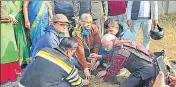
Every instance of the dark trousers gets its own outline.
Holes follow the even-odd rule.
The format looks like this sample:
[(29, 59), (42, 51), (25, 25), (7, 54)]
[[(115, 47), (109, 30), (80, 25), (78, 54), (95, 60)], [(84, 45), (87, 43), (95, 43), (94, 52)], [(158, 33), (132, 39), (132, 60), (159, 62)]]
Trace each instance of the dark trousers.
[(141, 76), (138, 72), (134, 72), (136, 73), (132, 73), (125, 81), (121, 83), (119, 87), (148, 87), (149, 83), (149, 81), (152, 79), (149, 79), (143, 80)]
[(58, 83), (58, 87), (73, 87), (70, 85), (71, 84), (66, 81), (64, 79), (59, 85)]

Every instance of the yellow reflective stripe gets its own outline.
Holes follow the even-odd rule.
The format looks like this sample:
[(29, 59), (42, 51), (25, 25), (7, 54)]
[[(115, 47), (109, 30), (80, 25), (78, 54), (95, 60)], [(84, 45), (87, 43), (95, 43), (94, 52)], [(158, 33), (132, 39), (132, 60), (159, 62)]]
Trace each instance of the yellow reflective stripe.
[(78, 71), (79, 70), (75, 69), (76, 70), (65, 79), (69, 80), (77, 75), (75, 74), (78, 74)]
[(33, 27), (37, 27), (35, 26), (39, 23), (40, 17), (41, 15), (42, 17), (44, 10), (46, 2), (44, 1), (42, 1), (42, 4), (40, 10), (38, 14), (31, 27), (31, 30), (35, 28)]
[(37, 54), (37, 56), (40, 56), (46, 59), (51, 61), (59, 66), (63, 69), (69, 74), (71, 72), (72, 68), (67, 64), (59, 58), (57, 58), (53, 56), (49, 53), (44, 51), (39, 51)]
[(75, 65), (72, 69), (72, 70), (68, 77), (73, 74), (76, 70)]
[(76, 85), (80, 85), (82, 81), (82, 80), (79, 76), (79, 79), (75, 82), (70, 83), (75, 86)]
[(79, 79), (78, 73), (75, 77), (76, 78), (74, 78), (70, 80), (68, 80), (70, 83), (75, 81)]

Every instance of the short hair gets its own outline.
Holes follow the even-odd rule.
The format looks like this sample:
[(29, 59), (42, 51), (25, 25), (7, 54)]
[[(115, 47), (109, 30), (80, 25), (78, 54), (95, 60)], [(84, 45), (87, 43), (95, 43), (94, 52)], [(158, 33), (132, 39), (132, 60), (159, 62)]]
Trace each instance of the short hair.
[(112, 41), (113, 40), (117, 37), (109, 33), (107, 34), (106, 34), (101, 38), (101, 42), (104, 40)]
[(78, 43), (77, 42), (74, 38), (70, 37), (64, 37), (61, 41), (59, 45), (59, 48), (63, 51), (65, 51), (69, 49), (77, 48), (78, 47)]
[(80, 21), (84, 21), (89, 19), (93, 20), (92, 16), (88, 13), (83, 13), (80, 18)]
[(108, 18), (104, 23), (104, 28), (106, 29), (112, 27), (119, 28), (118, 22), (115, 20), (111, 18)]

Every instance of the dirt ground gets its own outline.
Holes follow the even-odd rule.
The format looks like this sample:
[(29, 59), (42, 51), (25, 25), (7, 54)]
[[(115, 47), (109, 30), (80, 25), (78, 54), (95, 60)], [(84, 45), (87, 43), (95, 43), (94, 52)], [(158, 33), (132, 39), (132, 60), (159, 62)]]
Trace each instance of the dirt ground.
[[(167, 55), (170, 60), (176, 60), (176, 13), (172, 13), (174, 14), (170, 14), (166, 16), (164, 15), (165, 16), (160, 16), (159, 21), (160, 27), (161, 25), (164, 29), (165, 35), (163, 39), (158, 41), (155, 41), (151, 39), (150, 48), (151, 52), (160, 51), (164, 48), (168, 49), (167, 50)], [(117, 84), (112, 84), (102, 83), (98, 83), (99, 79), (97, 77), (93, 77), (92, 80), (91, 85), (88, 87), (117, 87)], [(18, 81), (14, 82), (8, 82), (4, 84), (1, 84), (1, 87), (18, 87), (17, 85)], [(142, 43), (143, 38), (142, 33), (142, 29), (141, 29), (138, 36), (138, 41)], [(130, 74), (127, 74), (117, 77), (120, 82), (121, 82)], [(17, 78), (20, 79), (20, 78), (21, 77)]]

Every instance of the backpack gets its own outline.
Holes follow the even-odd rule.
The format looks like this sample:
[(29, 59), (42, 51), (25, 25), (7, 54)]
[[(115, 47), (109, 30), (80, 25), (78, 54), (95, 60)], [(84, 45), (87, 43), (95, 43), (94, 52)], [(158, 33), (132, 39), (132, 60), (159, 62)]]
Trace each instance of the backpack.
[(125, 39), (123, 38), (118, 39), (120, 40), (115, 40), (114, 44), (116, 48), (117, 47), (123, 48), (129, 50), (131, 50), (129, 48), (136, 50), (140, 52), (141, 52), (147, 56), (150, 56), (148, 57), (152, 56), (152, 53), (141, 44), (138, 43), (134, 41)]

